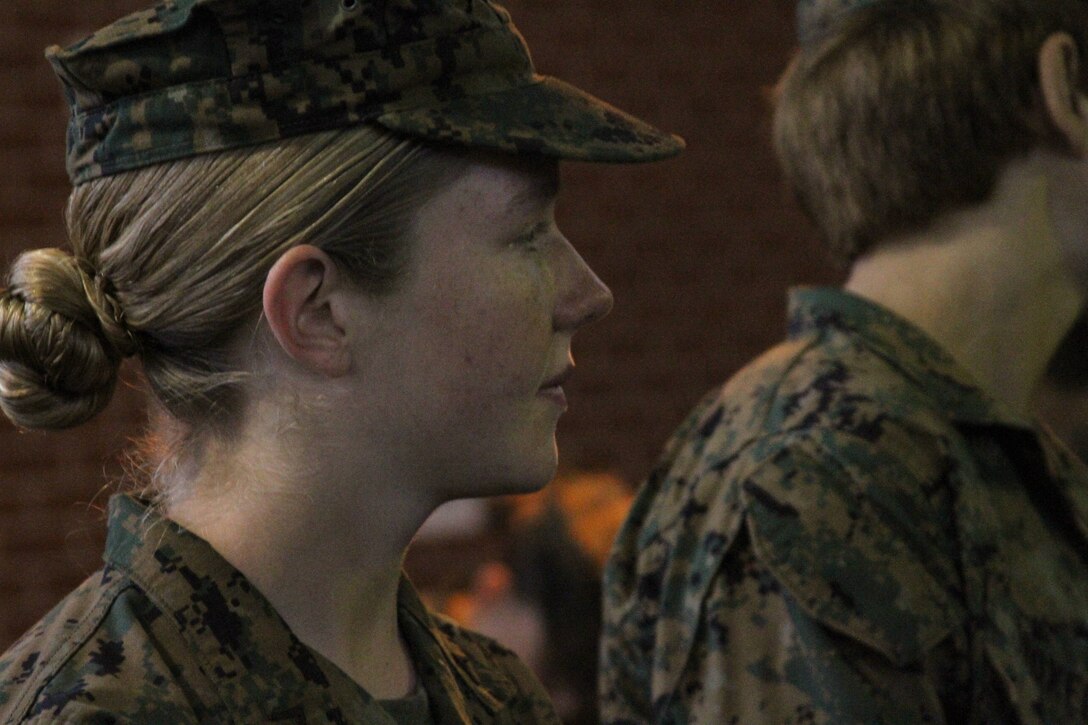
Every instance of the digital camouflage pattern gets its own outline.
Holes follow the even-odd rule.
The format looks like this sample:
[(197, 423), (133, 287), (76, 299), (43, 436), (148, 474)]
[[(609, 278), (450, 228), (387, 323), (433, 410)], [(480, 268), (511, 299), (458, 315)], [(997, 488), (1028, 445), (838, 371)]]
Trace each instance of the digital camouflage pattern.
[(68, 133), (68, 170), (74, 183), (160, 162), (368, 122), (414, 137), (497, 150), (593, 161), (648, 161), (676, 155), (684, 143), (558, 80), (536, 74), (526, 45), (504, 9), (488, 0), (166, 0), (154, 8), (128, 16), (68, 48), (53, 47), (46, 53), (65, 88), (72, 113)]
[(796, 291), (791, 299), (790, 336), (702, 402), (669, 443), (661, 464), (644, 484), (606, 568), (601, 691), (605, 723), (834, 724), (1088, 723), (1088, 469), (1043, 428), (1018, 419), (984, 394), (936, 343), (894, 314), (840, 290)]
[[(224, 723), (339, 723), (391, 725), (397, 721), (364, 690), (333, 664), (297, 640), (265, 598), (205, 542), (169, 521), (155, 516), (134, 499), (118, 496), (111, 501), (105, 569), (93, 575), (0, 658), (0, 723), (129, 723), (173, 725)], [(514, 655), (491, 640), (465, 630), (428, 612), (406, 579), (400, 589), (400, 623), (436, 723), (559, 724), (542, 686)]]

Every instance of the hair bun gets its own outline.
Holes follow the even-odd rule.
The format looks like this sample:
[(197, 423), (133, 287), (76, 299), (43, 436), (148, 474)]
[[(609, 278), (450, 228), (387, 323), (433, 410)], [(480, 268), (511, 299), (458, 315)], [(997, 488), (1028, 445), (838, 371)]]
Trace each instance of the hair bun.
[(18, 425), (30, 428), (60, 429), (75, 426), (92, 418), (108, 404), (115, 386), (121, 358), (135, 351), (135, 340), (125, 327), (119, 304), (103, 280), (97, 280), (80, 261), (60, 249), (38, 249), (21, 254), (11, 268), (8, 288), (0, 297), (0, 408)]

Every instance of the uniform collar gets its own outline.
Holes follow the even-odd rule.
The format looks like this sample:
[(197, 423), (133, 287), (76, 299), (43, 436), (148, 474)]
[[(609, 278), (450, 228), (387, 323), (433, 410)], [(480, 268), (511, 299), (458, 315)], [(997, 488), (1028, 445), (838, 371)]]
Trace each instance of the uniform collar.
[(222, 705), (238, 722), (306, 722), (306, 713), (340, 714), (346, 721), (390, 724), (394, 723), (372, 697), (340, 671), (300, 642), (258, 589), (203, 540), (128, 495), (111, 498), (106, 554), (107, 562), (126, 572), (167, 617), (171, 618), (219, 696)]
[(435, 621), (435, 616), (425, 608), (413, 586), (406, 579), (402, 579), (399, 597), (401, 631), (416, 661), (417, 672), (430, 697), (436, 722), (476, 722), (472, 713), (482, 711), (493, 719), (517, 693), (511, 682), (501, 677), (488, 676), (475, 657), (463, 650), (456, 642), (444, 634), (443, 625)]
[[(110, 500), (109, 527), (105, 557), (108, 563), (127, 573), (166, 616), (172, 619), (217, 691), (224, 707), (241, 722), (307, 722), (308, 713), (322, 713), (328, 720), (393, 725), (394, 721), (373, 697), (332, 663), (299, 641), (265, 597), (209, 544), (130, 496), (118, 495)], [(437, 624), (406, 577), (402, 579), (398, 594), (399, 622), (438, 722), (472, 722), (476, 712), (498, 713), (516, 689), (500, 677), (488, 677)]]
[[(954, 361), (951, 355), (923, 331), (891, 311), (871, 301), (836, 288), (799, 288), (791, 291), (789, 302), (789, 337), (793, 339), (822, 334), (830, 330), (843, 331), (892, 366), (918, 387), (920, 393), (962, 430), (987, 429), (995, 437), (1007, 451), (1035, 451), (1041, 458), (1042, 468), (1030, 466), (1050, 482), (1081, 537), (1088, 540), (1088, 467), (1044, 426), (1015, 415), (1003, 404), (982, 390), (967, 372)], [(1031, 481), (1028, 485), (1042, 485), (1042, 481)]]
[(789, 338), (795, 339), (832, 330), (847, 332), (864, 346), (894, 367), (933, 401), (934, 405), (956, 423), (975, 425), (998, 425), (1029, 430), (1033, 428), (1031, 423), (1011, 412), (1008, 407), (982, 390), (972, 376), (957, 363), (948, 352), (926, 333), (899, 315), (869, 300), (837, 288), (822, 287), (791, 289), (789, 300)]

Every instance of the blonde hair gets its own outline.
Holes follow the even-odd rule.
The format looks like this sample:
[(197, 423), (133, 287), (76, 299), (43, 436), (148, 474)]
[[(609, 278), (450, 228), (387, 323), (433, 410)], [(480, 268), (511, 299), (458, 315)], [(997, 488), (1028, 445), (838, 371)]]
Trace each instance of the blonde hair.
[(239, 411), (245, 373), (231, 348), (243, 326), (259, 319), (264, 279), (277, 258), (290, 247), (307, 242), (324, 250), (368, 293), (379, 295), (394, 289), (411, 252), (405, 241), (415, 210), (464, 170), (465, 158), (367, 125), (295, 138), (250, 149), (195, 157), (100, 179), (74, 189), (68, 202), (67, 223), (72, 252), (44, 248), (23, 253), (13, 265), (7, 288), (0, 297), (0, 406), (15, 423), (26, 428), (68, 428), (92, 418), (109, 402), (123, 356), (138, 355), (150, 388), (167, 413), (190, 428), (219, 427)]

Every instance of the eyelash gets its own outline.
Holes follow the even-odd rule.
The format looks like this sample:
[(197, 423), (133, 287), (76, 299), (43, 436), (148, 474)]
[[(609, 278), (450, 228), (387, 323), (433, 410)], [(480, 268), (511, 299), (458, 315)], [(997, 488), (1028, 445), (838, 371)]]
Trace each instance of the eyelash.
[(512, 243), (516, 246), (535, 246), (538, 239), (545, 233), (546, 229), (543, 225), (537, 225), (525, 233), (517, 237)]

